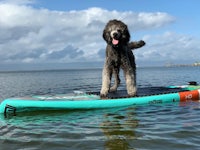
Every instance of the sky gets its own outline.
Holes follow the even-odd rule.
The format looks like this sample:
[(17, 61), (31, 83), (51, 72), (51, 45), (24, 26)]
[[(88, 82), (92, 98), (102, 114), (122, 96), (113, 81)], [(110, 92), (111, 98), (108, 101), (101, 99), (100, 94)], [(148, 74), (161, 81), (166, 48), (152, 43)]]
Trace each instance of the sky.
[(0, 70), (19, 70), (27, 69), (31, 70), (38, 69), (63, 69), (103, 67), (106, 43), (102, 37), (102, 32), (107, 22), (112, 19), (118, 19), (127, 24), (131, 35), (131, 41), (144, 40), (147, 44), (143, 47), (134, 51), (137, 66), (162, 66), (168, 64), (191, 64), (200, 60), (200, 12), (199, 8), (200, 4), (200, 0), (174, 0), (172, 1), (166, 0), (108, 0), (22, 0), (0, 0)]

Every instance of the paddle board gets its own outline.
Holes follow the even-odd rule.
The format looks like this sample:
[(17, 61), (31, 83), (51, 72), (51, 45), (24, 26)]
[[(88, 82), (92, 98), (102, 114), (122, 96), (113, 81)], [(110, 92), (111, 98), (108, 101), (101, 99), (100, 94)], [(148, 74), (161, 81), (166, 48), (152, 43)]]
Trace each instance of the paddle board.
[(36, 95), (27, 97), (11, 98), (6, 99), (1, 102), (0, 107), (0, 113), (8, 114), (6, 113), (10, 112), (14, 113), (26, 111), (49, 110), (75, 110), (100, 109), (120, 107), (134, 106), (148, 104), (158, 104), (178, 102), (183, 102), (200, 101), (200, 86), (172, 86), (168, 87), (159, 87), (139, 88), (137, 97), (127, 97), (126, 91), (118, 91), (114, 93), (110, 93), (108, 96), (108, 99), (101, 99), (98, 92), (86, 92), (76, 91), (70, 94), (50, 95)]

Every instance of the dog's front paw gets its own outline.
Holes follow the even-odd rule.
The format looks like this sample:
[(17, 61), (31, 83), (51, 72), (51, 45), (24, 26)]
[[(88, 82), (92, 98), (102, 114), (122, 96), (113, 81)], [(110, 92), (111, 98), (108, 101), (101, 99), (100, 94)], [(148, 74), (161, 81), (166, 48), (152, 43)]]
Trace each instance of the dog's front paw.
[(137, 90), (138, 89), (134, 88), (128, 91), (128, 97), (133, 97), (137, 95)]
[(137, 96), (136, 93), (134, 94), (128, 94), (127, 98), (128, 97), (129, 98)]
[(108, 97), (108, 96), (104, 94), (100, 94), (100, 98), (103, 99), (107, 99)]
[(103, 88), (102, 88), (100, 92), (100, 98), (102, 99), (106, 99), (108, 96), (108, 90), (110, 89), (105, 88), (107, 89)]
[(145, 45), (146, 43), (142, 40), (141, 40), (138, 42), (141, 47)]

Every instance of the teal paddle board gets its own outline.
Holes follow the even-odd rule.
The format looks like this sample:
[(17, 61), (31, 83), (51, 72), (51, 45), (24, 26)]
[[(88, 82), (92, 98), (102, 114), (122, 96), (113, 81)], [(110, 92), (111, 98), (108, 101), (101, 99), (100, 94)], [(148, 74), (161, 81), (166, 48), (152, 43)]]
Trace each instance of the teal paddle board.
[(37, 95), (25, 97), (11, 98), (6, 99), (1, 102), (0, 107), (0, 113), (6, 114), (12, 112), (14, 113), (19, 112), (29, 111), (46, 110), (77, 110), (98, 109), (102, 109), (120, 107), (134, 106), (148, 104), (158, 104), (178, 102), (183, 102), (200, 101), (200, 86), (172, 86), (168, 87), (159, 87), (139, 88), (137, 97), (126, 97), (126, 91), (118, 91), (114, 93), (110, 93), (107, 99), (101, 99), (98, 92), (86, 92), (76, 91), (70, 94), (50, 95)]

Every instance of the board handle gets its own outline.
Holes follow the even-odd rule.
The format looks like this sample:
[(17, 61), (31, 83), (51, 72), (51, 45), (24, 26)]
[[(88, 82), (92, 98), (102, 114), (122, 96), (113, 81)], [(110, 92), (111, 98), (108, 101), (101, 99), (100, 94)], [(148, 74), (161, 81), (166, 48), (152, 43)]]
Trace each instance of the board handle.
[(7, 117), (7, 113), (10, 112), (12, 112), (15, 117), (16, 113), (16, 108), (10, 105), (6, 104), (4, 111), (4, 117), (6, 118)]

